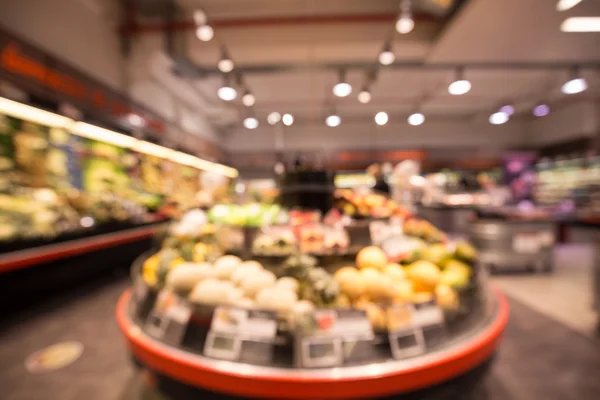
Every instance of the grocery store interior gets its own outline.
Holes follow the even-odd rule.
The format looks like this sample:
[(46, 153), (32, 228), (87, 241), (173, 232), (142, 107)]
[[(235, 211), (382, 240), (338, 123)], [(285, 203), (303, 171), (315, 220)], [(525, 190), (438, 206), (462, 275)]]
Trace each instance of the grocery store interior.
[(600, 0), (0, 0), (0, 386), (4, 400), (368, 399), (489, 400), (600, 400)]

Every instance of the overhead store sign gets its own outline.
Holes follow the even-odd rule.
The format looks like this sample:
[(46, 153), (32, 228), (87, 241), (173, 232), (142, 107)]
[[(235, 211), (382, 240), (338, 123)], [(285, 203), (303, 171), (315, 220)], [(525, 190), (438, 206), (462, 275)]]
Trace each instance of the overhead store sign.
[(166, 130), (165, 122), (154, 114), (130, 102), (127, 97), (92, 79), (82, 74), (67, 64), (41, 51), (4, 31), (0, 30), (0, 76), (20, 88), (26, 91), (56, 102), (63, 101), (69, 101), (76, 107), (101, 117), (108, 117), (117, 125), (123, 125), (135, 120), (146, 129), (156, 134), (163, 135)]

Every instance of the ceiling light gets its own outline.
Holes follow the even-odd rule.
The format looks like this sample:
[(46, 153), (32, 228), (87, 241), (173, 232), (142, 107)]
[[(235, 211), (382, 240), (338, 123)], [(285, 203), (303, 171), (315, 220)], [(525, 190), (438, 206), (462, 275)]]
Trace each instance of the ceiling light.
[(533, 115), (537, 117), (542, 117), (547, 116), (550, 112), (550, 107), (546, 104), (540, 104), (536, 106), (535, 106), (533, 110)]
[(224, 59), (219, 60), (218, 64), (218, 68), (221, 72), (226, 73), (231, 72), (234, 68), (234, 61), (228, 58), (226, 58)]
[(423, 124), (423, 123), (425, 120), (425, 116), (421, 113), (412, 113), (408, 118), (408, 122), (410, 125), (417, 126)]
[(195, 23), (197, 26), (206, 25), (208, 21), (208, 18), (206, 13), (202, 10), (195, 10), (193, 14), (193, 18)]
[(391, 43), (390, 41), (386, 41), (383, 48), (381, 53), (379, 55), (379, 62), (383, 65), (391, 65), (395, 60), (395, 56), (392, 50)]
[(572, 67), (570, 74), (571, 79), (563, 84), (561, 88), (562, 93), (567, 94), (574, 94), (582, 92), (586, 90), (588, 86), (586, 80), (580, 76), (579, 71), (577, 67)]
[(513, 115), (515, 111), (514, 105), (508, 104), (503, 106), (498, 110), (501, 112), (502, 112), (506, 113), (509, 117)]
[(237, 92), (234, 87), (228, 86), (224, 86), (220, 88), (219, 88), (217, 93), (219, 98), (225, 101), (231, 101), (236, 99), (237, 97)]
[(267, 119), (268, 123), (272, 125), (274, 125), (280, 121), (281, 120), (281, 116), (280, 113), (276, 112), (272, 112), (268, 115)]
[(243, 124), (247, 129), (255, 129), (258, 127), (259, 123), (257, 119), (253, 117), (248, 117), (244, 119)]
[(570, 17), (565, 20), (561, 25), (561, 31), (566, 32), (600, 32), (600, 17)]
[(384, 112), (378, 112), (375, 117), (375, 120), (376, 124), (381, 126), (386, 124), (388, 121), (388, 114)]
[(251, 92), (247, 91), (243, 96), (242, 98), (242, 102), (245, 106), (250, 107), (254, 105), (256, 101), (255, 97)]
[(144, 119), (138, 115), (133, 113), (130, 113), (127, 118), (127, 120), (129, 123), (131, 125), (135, 127), (142, 127), (145, 123)]
[(4, 98), (0, 96), (0, 112), (14, 117), (26, 120), (47, 126), (68, 128), (73, 123), (72, 119), (56, 114)]
[(351, 94), (352, 90), (352, 86), (347, 82), (345, 70), (340, 70), (339, 77), (339, 81), (333, 88), (333, 94), (338, 97), (346, 97)]
[(489, 118), (489, 122), (492, 124), (497, 125), (506, 123), (509, 119), (509, 117), (506, 113), (499, 111), (498, 112), (491, 114)]
[(583, 0), (560, 0), (557, 2), (556, 9), (559, 11), (565, 11), (571, 9)]
[(402, 34), (406, 34), (410, 32), (414, 29), (415, 23), (412, 17), (410, 0), (403, 0), (400, 5), (401, 10), (400, 15), (396, 23), (396, 31)]
[(358, 101), (363, 104), (369, 103), (370, 102), (372, 97), (370, 92), (365, 88), (358, 94)]
[(334, 115), (329, 115), (326, 119), (326, 125), (330, 127), (336, 127), (340, 125), (341, 123), (341, 119), (338, 115), (332, 114)]
[(462, 68), (458, 68), (456, 72), (456, 77), (455, 81), (450, 84), (448, 88), (448, 92), (452, 95), (461, 95), (465, 94), (471, 90), (471, 84), (468, 80), (464, 79), (464, 71)]
[(285, 126), (291, 126), (292, 125), (294, 121), (294, 117), (291, 114), (287, 113), (283, 115), (282, 120)]
[(206, 25), (201, 25), (197, 27), (196, 31), (196, 35), (199, 40), (204, 41), (206, 42), (211, 40), (214, 36), (214, 32), (213, 28), (209, 25), (205, 24)]
[(217, 93), (219, 98), (225, 101), (231, 101), (236, 99), (237, 97), (237, 91), (231, 84), (229, 75), (224, 75), (224, 82), (222, 87), (218, 89)]

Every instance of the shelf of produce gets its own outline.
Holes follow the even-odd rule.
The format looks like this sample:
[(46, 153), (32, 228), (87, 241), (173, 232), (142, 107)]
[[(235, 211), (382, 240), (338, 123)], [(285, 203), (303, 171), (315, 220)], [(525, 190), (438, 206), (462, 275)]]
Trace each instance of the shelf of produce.
[(151, 225), (79, 239), (72, 240), (65, 242), (36, 247), (30, 249), (14, 251), (0, 255), (0, 274), (21, 269), (70, 257), (132, 242), (152, 237), (156, 233), (166, 224), (160, 223)]
[(492, 289), (490, 295), (495, 304), (493, 315), (466, 337), (440, 350), (419, 357), (360, 366), (343, 367), (324, 369), (290, 369), (259, 366), (213, 359), (190, 353), (167, 345), (148, 336), (133, 322), (129, 314), (131, 293), (128, 289), (121, 297), (117, 305), (116, 314), (119, 326), (135, 359), (146, 368), (183, 385), (229, 396), (282, 399), (343, 399), (380, 397), (410, 392), (429, 387), (451, 380), (478, 368), (492, 358), (500, 342), (500, 338), (508, 320), (509, 306), (501, 292)]

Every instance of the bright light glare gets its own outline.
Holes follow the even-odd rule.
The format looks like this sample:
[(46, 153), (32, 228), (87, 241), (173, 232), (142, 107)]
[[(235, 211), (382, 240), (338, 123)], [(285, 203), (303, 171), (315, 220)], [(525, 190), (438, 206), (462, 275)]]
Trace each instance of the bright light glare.
[(422, 124), (425, 120), (425, 116), (421, 113), (414, 113), (408, 117), (408, 122), (410, 125), (417, 126)]
[(65, 117), (33, 107), (7, 99), (0, 97), (0, 112), (14, 117), (49, 126), (68, 128), (74, 122), (69, 118)]
[(248, 117), (244, 119), (243, 124), (247, 129), (255, 129), (258, 127), (259, 123), (257, 119), (253, 117)]
[(246, 93), (242, 98), (242, 102), (245, 106), (250, 107), (254, 105), (256, 101), (255, 96), (251, 93)]
[(234, 68), (234, 64), (233, 60), (225, 58), (226, 59), (221, 59), (218, 63), (218, 68), (221, 72), (226, 73), (231, 72)]
[(214, 32), (213, 28), (209, 25), (200, 25), (196, 30), (196, 35), (199, 40), (204, 41), (206, 42), (211, 40), (214, 36)]
[(287, 113), (283, 115), (282, 120), (285, 126), (291, 126), (292, 125), (294, 121), (294, 117), (290, 114)]
[(136, 127), (140, 127), (144, 125), (144, 119), (138, 115), (133, 113), (128, 115), (127, 119), (130, 124)]
[(411, 16), (408, 16), (404, 15), (399, 17), (397, 21), (395, 26), (398, 33), (402, 34), (406, 34), (410, 32), (414, 29), (415, 23)]
[(198, 26), (207, 24), (208, 19), (206, 13), (202, 10), (195, 10), (193, 14), (194, 21)]
[(560, 0), (557, 2), (556, 9), (559, 11), (565, 11), (575, 6), (583, 0)]
[(136, 148), (142, 142), (130, 136), (129, 136), (93, 125), (81, 122), (77, 122), (73, 125), (72, 132), (79, 136), (85, 137), (89, 139), (96, 140), (115, 145), (120, 147), (137, 149)]
[(236, 99), (237, 97), (237, 91), (233, 88), (229, 86), (225, 86), (218, 89), (218, 93), (217, 93), (219, 98), (225, 101), (231, 101)]
[(85, 216), (80, 219), (80, 225), (85, 228), (88, 228), (94, 225), (95, 222), (93, 218), (89, 216)]
[(467, 80), (461, 79), (463, 80), (458, 80), (451, 83), (448, 88), (448, 92), (452, 95), (461, 95), (465, 94), (471, 90), (471, 83)]
[(381, 126), (386, 124), (388, 121), (388, 114), (384, 112), (378, 112), (375, 117), (375, 120), (376, 124)]
[(548, 105), (544, 104), (541, 104), (534, 107), (533, 111), (533, 115), (537, 117), (542, 117), (547, 116), (550, 112), (550, 108)]
[(489, 118), (489, 122), (492, 124), (497, 125), (506, 123), (509, 119), (509, 117), (506, 113), (502, 112), (497, 112), (492, 114)]
[(391, 51), (382, 51), (379, 55), (379, 62), (383, 65), (391, 65), (395, 60), (395, 56), (393, 52)]
[(370, 102), (372, 97), (370, 92), (366, 90), (362, 90), (358, 95), (358, 101), (363, 104), (369, 103)]
[(561, 88), (562, 93), (567, 94), (574, 94), (582, 92), (586, 90), (588, 86), (586, 80), (583, 78), (575, 78), (570, 80), (563, 84)]
[(510, 105), (505, 105), (500, 108), (499, 111), (502, 112), (506, 113), (509, 117), (513, 115), (515, 111), (515, 110), (514, 106)]
[(281, 120), (281, 116), (280, 113), (276, 112), (272, 112), (268, 115), (267, 119), (268, 123), (272, 125), (274, 125), (280, 121)]
[(341, 119), (339, 116), (335, 115), (331, 115), (326, 118), (326, 125), (330, 127), (336, 127), (340, 125), (341, 123)]
[(351, 94), (352, 91), (352, 87), (349, 83), (345, 82), (338, 82), (333, 88), (333, 94), (338, 97), (346, 97)]
[(600, 32), (600, 17), (570, 17), (565, 20), (561, 25), (561, 31), (566, 32)]

